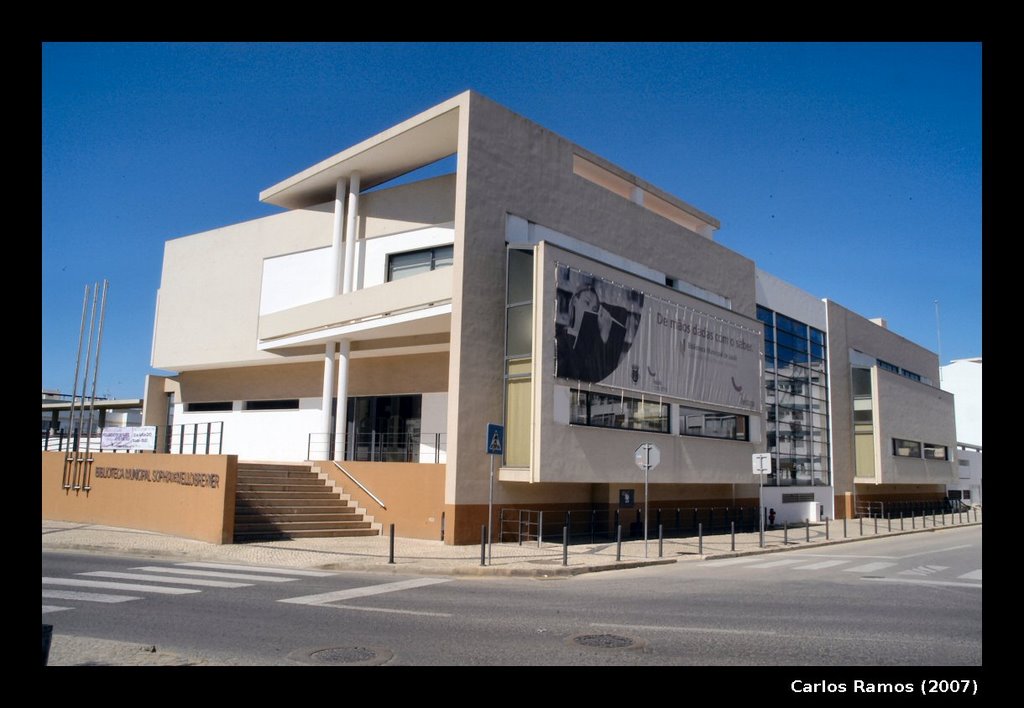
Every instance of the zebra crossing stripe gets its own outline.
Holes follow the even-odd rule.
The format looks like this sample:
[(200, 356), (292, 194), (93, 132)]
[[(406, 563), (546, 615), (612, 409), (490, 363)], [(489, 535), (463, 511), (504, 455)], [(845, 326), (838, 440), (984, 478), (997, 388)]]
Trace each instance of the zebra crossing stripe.
[(153, 586), (136, 584), (66, 578), (53, 578), (43, 577), (42, 584), (98, 588), (164, 594), (189, 594), (202, 592), (196, 589)]
[(42, 592), (42, 597), (48, 599), (74, 600), (78, 601), (108, 603), (118, 603), (142, 599), (141, 597), (122, 595), (114, 595), (108, 594), (58, 590), (48, 590), (44, 589)]
[(709, 561), (705, 563), (705, 567), (717, 567), (749, 563), (763, 560), (763, 556), (756, 556), (754, 557), (744, 557), (732, 558), (721, 560)]
[(49, 605), (42, 605), (42, 614), (56, 612), (74, 609), (72, 608), (59, 606)]
[(844, 569), (844, 572), (856, 572), (863, 573), (872, 572), (897, 565), (896, 563), (888, 562), (875, 562)]
[(338, 574), (334, 572), (307, 570), (303, 569), (281, 568), (207, 562), (190, 562), (175, 564), (179, 566), (248, 572), (294, 575), (308, 577), (329, 577)]
[(803, 559), (791, 559), (777, 560), (764, 563), (748, 566), (749, 568), (758, 569), (763, 569), (784, 566), (802, 562)]
[(344, 590), (313, 595), (283, 599), (278, 602), (311, 605), (322, 605), (333, 602), (355, 598), (387, 593), (448, 582), (451, 579), (425, 578), (414, 579), (354, 588)]
[[(291, 582), (297, 580), (297, 578), (286, 578), (270, 576), (262, 576), (247, 574), (222, 572), (205, 570), (192, 570), (181, 568), (170, 568), (162, 567), (149, 566), (145, 567), (136, 567), (131, 569), (149, 572), (182, 575), (196, 575), (206, 577), (220, 578), (232, 580), (246, 580), (258, 582)], [(174, 582), (171, 579), (167, 582)]]
[(959, 579), (974, 580), (982, 581), (982, 569), (978, 569), (968, 573), (958, 576)]
[(91, 571), (93, 572), (78, 573), (77, 575), (131, 580), (154, 581), (176, 584), (226, 588), (232, 588), (251, 587), (251, 583), (230, 582), (215, 580), (192, 578), (169, 578), (162, 576), (137, 573), (130, 573), (107, 571)]
[(827, 568), (849, 563), (851, 561), (845, 560), (828, 560), (807, 565), (797, 566), (791, 569), (796, 570), (815, 570)]

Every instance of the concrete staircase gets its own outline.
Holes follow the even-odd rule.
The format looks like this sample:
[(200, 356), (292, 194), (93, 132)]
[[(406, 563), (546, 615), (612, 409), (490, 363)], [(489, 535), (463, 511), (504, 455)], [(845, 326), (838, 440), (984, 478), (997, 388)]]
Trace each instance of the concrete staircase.
[(237, 479), (234, 542), (277, 540), (295, 538), (369, 536), (379, 535), (379, 529), (359, 511), (351, 501), (337, 491), (308, 465), (293, 464), (239, 463)]

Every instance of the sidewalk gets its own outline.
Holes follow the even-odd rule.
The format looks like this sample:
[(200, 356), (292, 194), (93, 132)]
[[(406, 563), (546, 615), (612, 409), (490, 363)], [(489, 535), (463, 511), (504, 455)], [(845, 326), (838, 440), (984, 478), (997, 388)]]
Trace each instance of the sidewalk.
[[(570, 544), (563, 566), (563, 546), (555, 542), (494, 543), (489, 564), (480, 566), (481, 546), (450, 546), (438, 541), (396, 538), (393, 564), (389, 562), (389, 537), (303, 539), (231, 545), (217, 545), (138, 530), (46, 520), (42, 521), (42, 550), (94, 552), (150, 558), (212, 561), (291, 568), (434, 575), (548, 577), (564, 577), (584, 573), (764, 553), (771, 553), (913, 533), (930, 533), (982, 523), (981, 509), (961, 516), (928, 518), (904, 519), (902, 532), (897, 518), (889, 531), (889, 521), (879, 518), (876, 535), (874, 518), (862, 520), (847, 521), (845, 540), (842, 521), (827, 524), (819, 524), (766, 531), (763, 549), (757, 532), (735, 534), (735, 551), (730, 535), (665, 539), (659, 550), (659, 540), (632, 540), (621, 543), (621, 560), (616, 560), (616, 543)], [(55, 624), (48, 666), (144, 666), (239, 665), (235, 658), (181, 654), (151, 645), (61, 634), (59, 620), (44, 615), (44, 623)]]
[(619, 560), (615, 541), (569, 545), (564, 564), (562, 544), (546, 541), (538, 546), (536, 539), (520, 543), (495, 543), (490, 550), (490, 562), (481, 566), (481, 545), (451, 546), (442, 542), (396, 537), (393, 563), (389, 562), (389, 537), (319, 538), (218, 545), (145, 531), (44, 520), (42, 524), (42, 547), (44, 551), (74, 550), (188, 559), (308, 569), (374, 571), (408, 574), (549, 577), (680, 562), (697, 562), (701, 560), (759, 553), (768, 553), (910, 533), (933, 532), (982, 522), (981, 509), (969, 514), (920, 517), (904, 519), (902, 532), (899, 519), (888, 520), (862, 519), (848, 520), (845, 539), (842, 520), (829, 522), (827, 533), (825, 523), (790, 528), (787, 533), (780, 527), (765, 532), (765, 548), (760, 548), (758, 532), (736, 533), (734, 550), (730, 534), (707, 536), (664, 539), (660, 555), (656, 528), (646, 545), (643, 540), (622, 541)]

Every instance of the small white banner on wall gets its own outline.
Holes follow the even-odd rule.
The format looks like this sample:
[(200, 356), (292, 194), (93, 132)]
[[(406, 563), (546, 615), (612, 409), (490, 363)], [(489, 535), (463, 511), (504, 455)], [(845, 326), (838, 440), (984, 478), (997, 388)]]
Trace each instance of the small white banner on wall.
[(155, 450), (157, 426), (138, 426), (136, 427), (104, 427), (101, 434), (101, 448), (115, 450)]

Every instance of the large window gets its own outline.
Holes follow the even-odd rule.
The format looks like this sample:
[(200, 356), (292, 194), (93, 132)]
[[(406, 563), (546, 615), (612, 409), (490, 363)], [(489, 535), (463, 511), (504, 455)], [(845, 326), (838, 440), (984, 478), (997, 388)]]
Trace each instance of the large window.
[(530, 460), (530, 451), (532, 411), (532, 345), (533, 323), (533, 274), (534, 260), (532, 250), (509, 249), (507, 256), (505, 377), (505, 412), (506, 440), (504, 465), (511, 467), (528, 467)]
[[(824, 332), (780, 313), (758, 305), (757, 318), (764, 324), (766, 431), (769, 453), (773, 455), (774, 469), (766, 483), (774, 486), (829, 485), (828, 414), (827, 342)], [(686, 435), (688, 426), (685, 420), (681, 421), (681, 432)], [(741, 428), (737, 422), (737, 439), (748, 439), (739, 436)]]
[(908, 457), (921, 458), (921, 442), (894, 438), (893, 441), (893, 454), (902, 457)]
[(348, 447), (346, 459), (359, 461), (414, 462), (419, 461), (419, 453), (421, 422), (422, 394), (381, 396), (349, 397), (347, 413), (351, 433), (347, 443)]
[(592, 391), (572, 390), (570, 420), (571, 424), (666, 433), (670, 432), (669, 413), (669, 404), (651, 400), (630, 398), (619, 395)]
[(453, 245), (447, 245), (392, 255), (388, 255), (388, 266), (387, 281), (398, 280), (452, 265), (453, 261)]
[(688, 407), (680, 405), (680, 434), (685, 435), (747, 441), (748, 416), (724, 413)]

